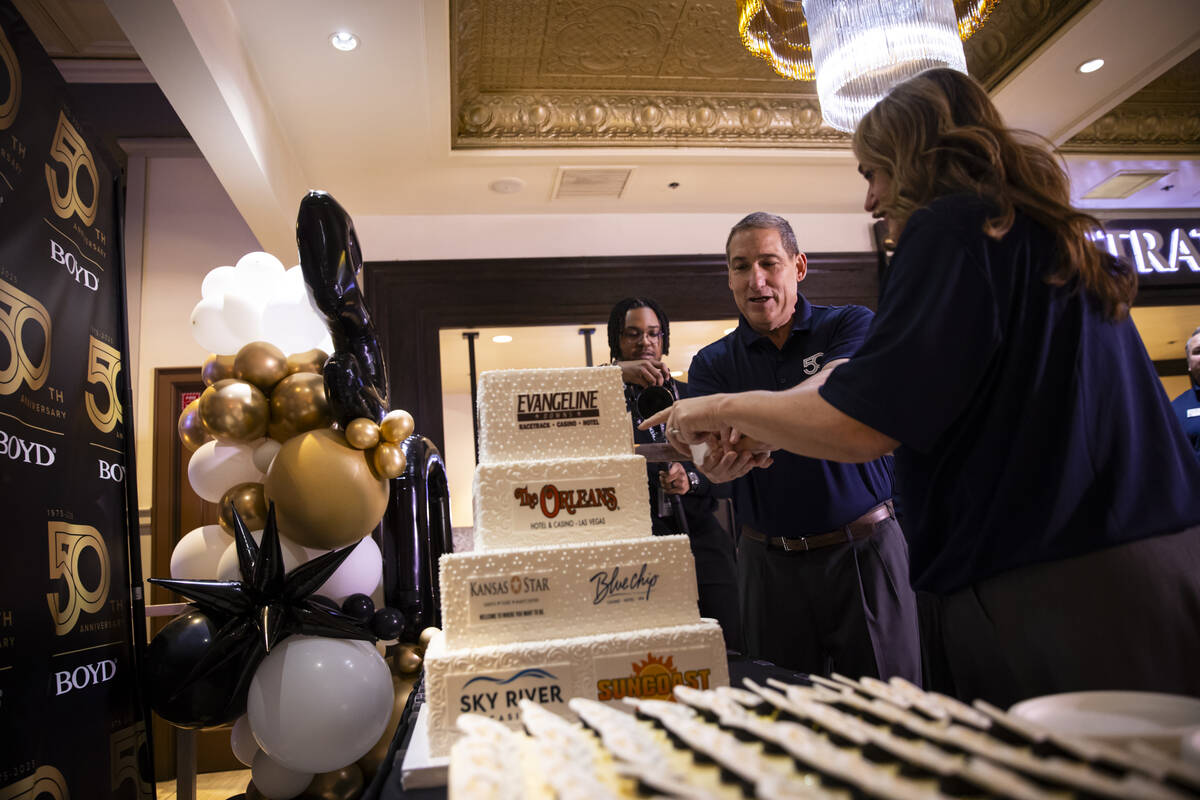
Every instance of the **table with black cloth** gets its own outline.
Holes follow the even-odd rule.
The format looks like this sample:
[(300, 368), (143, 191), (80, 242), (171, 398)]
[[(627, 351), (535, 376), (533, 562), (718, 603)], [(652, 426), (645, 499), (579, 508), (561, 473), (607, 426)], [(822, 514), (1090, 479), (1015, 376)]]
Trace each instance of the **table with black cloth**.
[[(402, 785), (402, 763), (417, 720), (417, 712), (425, 699), (423, 680), (411, 694), (399, 724), (388, 755), (376, 776), (364, 793), (361, 800), (444, 800), (447, 796), (447, 787), (405, 790)], [(730, 652), (728, 659), (730, 686), (741, 686), (744, 678), (749, 678), (763, 686), (770, 677), (790, 684), (809, 685), (806, 674), (794, 672), (764, 661), (756, 661), (744, 656)]]

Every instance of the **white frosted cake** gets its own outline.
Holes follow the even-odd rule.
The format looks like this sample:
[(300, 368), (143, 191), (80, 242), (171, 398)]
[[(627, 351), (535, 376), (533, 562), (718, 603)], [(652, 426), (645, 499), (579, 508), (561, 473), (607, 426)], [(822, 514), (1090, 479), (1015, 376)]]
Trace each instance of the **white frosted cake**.
[(571, 717), (564, 700), (575, 695), (613, 703), (626, 696), (669, 698), (673, 685), (703, 688), (728, 685), (723, 635), (716, 622), (699, 618), (694, 567), (687, 536), (651, 536), (645, 459), (632, 454), (632, 424), (626, 409), (618, 367), (546, 370), (519, 370), (482, 373), (479, 383), (480, 454), (474, 485), (475, 551), (442, 556), (440, 567), (443, 629), (424, 653), (428, 732), (432, 755), (444, 756), (459, 735), (454, 720), (470, 711), (515, 726), (521, 700), (531, 700)]

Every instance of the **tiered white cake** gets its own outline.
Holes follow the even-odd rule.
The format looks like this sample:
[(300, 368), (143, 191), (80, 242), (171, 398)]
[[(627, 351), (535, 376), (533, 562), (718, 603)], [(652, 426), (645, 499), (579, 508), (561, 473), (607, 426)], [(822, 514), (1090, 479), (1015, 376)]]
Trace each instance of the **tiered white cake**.
[(694, 565), (686, 536), (651, 536), (645, 460), (632, 454), (632, 432), (618, 367), (594, 368), (483, 372), (478, 387), (480, 450), (474, 490), (475, 551), (443, 556), (440, 568), (443, 632), (431, 642), (424, 658), (429, 731), (432, 755), (445, 755), (458, 734), (453, 723), (461, 713), (473, 712), (516, 725), (522, 698), (569, 716), (566, 700), (576, 696), (614, 702), (626, 697), (670, 699), (673, 685), (704, 689), (729, 683), (722, 634), (716, 622), (698, 618)]

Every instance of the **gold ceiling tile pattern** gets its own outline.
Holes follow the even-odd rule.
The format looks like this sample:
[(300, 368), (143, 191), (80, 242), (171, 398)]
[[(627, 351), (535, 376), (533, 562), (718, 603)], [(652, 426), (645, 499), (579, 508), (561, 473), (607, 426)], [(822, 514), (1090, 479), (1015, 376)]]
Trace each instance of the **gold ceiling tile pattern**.
[[(781, 79), (766, 62), (745, 51), (737, 34), (737, 7), (733, 0), (451, 0), (454, 147), (653, 146), (777, 146), (819, 148), (848, 147), (849, 137), (822, 124), (814, 83)], [(969, 70), (989, 87), (997, 83), (1089, 0), (1003, 0), (982, 30), (965, 44)]]
[(1200, 153), (1200, 51), (1197, 51), (1072, 137), (1060, 149), (1065, 152), (1114, 152), (1146, 154), (1167, 153), (1178, 155)]

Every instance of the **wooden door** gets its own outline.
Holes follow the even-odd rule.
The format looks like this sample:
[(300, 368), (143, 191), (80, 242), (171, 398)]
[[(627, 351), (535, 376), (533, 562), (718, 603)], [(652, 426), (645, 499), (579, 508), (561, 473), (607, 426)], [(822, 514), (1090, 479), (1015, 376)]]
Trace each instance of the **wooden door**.
[[(156, 368), (153, 414), (153, 503), (151, 519), (152, 539), (150, 577), (170, 577), (170, 557), (175, 545), (185, 534), (202, 525), (217, 523), (218, 506), (204, 501), (195, 494), (187, 480), (187, 466), (191, 453), (181, 444), (177, 431), (178, 419), (185, 405), (204, 389), (199, 367)], [(198, 772), (207, 772), (242, 769), (243, 765), (235, 759), (229, 745), (229, 728), (198, 733), (196, 744)], [(153, 721), (156, 780), (166, 780), (175, 777), (176, 751), (176, 728), (155, 715)], [(151, 588), (149, 602), (155, 604), (184, 602), (184, 598), (156, 586)], [(156, 634), (170, 618), (151, 619), (150, 634)]]

